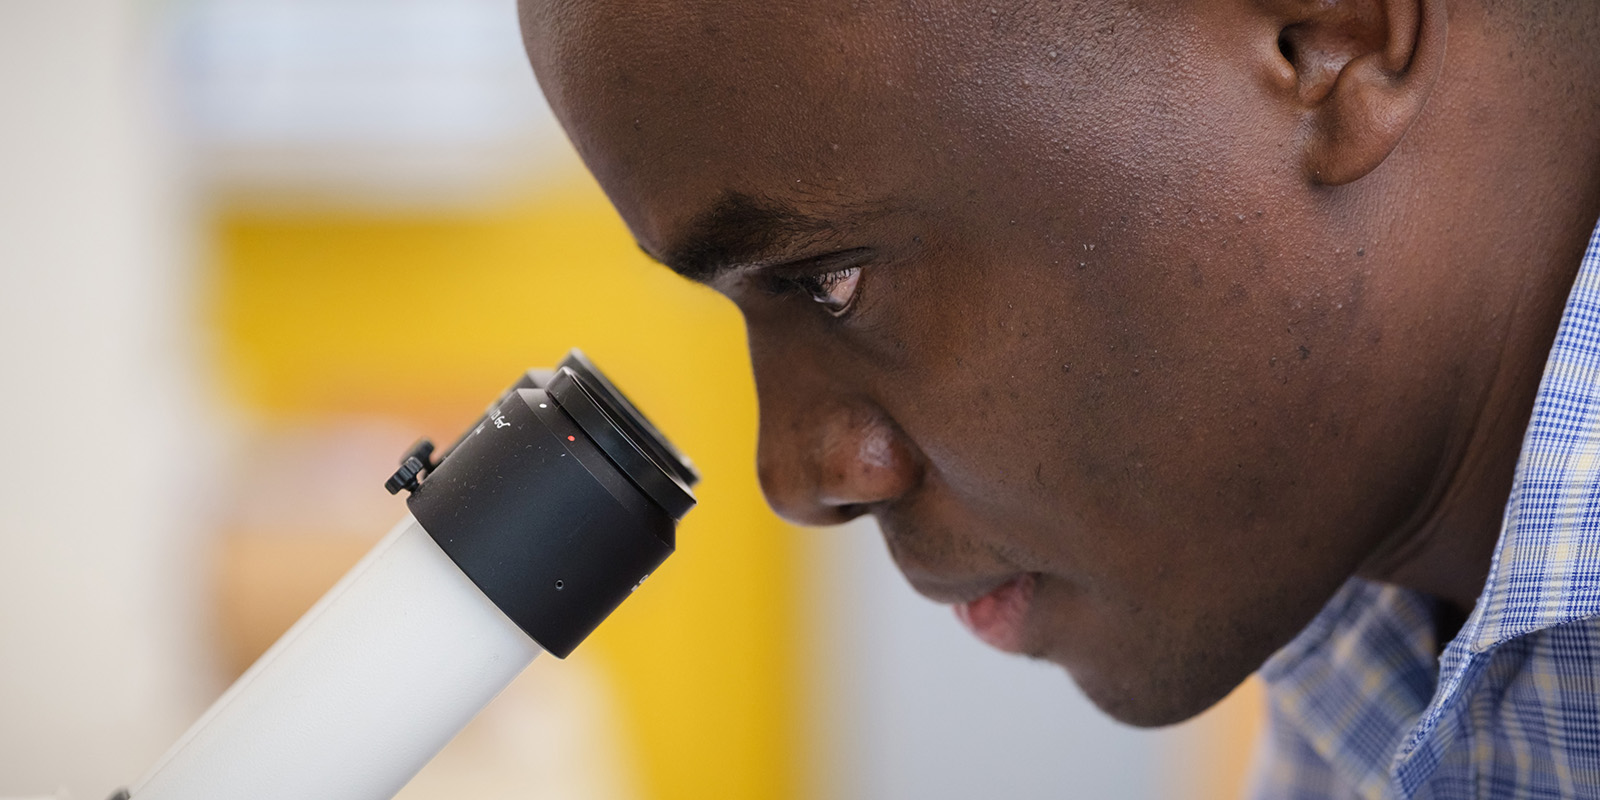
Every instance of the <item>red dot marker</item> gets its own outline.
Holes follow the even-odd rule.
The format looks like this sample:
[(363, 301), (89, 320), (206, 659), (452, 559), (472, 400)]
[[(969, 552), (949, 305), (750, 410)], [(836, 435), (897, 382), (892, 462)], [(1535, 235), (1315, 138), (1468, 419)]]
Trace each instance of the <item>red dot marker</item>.
[(575, 436), (571, 435), (569, 435), (566, 437), (569, 442), (574, 441), (575, 441)]

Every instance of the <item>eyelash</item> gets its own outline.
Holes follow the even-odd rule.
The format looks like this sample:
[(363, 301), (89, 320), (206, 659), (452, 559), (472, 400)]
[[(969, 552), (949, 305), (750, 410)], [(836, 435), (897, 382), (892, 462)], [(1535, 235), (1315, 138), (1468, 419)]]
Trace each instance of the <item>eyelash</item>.
[[(780, 293), (803, 295), (824, 306), (826, 311), (835, 318), (846, 316), (857, 303), (860, 291), (859, 283), (861, 270), (860, 265), (843, 268), (780, 278)], [(840, 306), (834, 307), (829, 303), (830, 293), (842, 284), (854, 280), (857, 286), (852, 290), (850, 297)]]
[[(775, 295), (806, 297), (822, 305), (831, 317), (840, 318), (847, 316), (860, 302), (864, 266), (874, 255), (869, 248), (854, 248), (792, 263), (786, 268), (769, 272), (769, 290)], [(842, 305), (835, 306), (830, 300), (830, 295), (846, 282), (851, 283), (849, 296)]]

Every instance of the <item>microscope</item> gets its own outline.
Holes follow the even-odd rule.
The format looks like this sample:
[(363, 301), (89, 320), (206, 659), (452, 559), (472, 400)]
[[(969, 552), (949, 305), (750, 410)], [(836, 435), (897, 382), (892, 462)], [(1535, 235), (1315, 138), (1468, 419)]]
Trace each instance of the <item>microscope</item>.
[(407, 491), (408, 514), (215, 702), (144, 778), (114, 800), (388, 800), (543, 651), (564, 659), (674, 551), (676, 523), (695, 505), (696, 469), (579, 350), (573, 350), (553, 371), (530, 370), (441, 456), (426, 439), (411, 448), (385, 486), (392, 493)]

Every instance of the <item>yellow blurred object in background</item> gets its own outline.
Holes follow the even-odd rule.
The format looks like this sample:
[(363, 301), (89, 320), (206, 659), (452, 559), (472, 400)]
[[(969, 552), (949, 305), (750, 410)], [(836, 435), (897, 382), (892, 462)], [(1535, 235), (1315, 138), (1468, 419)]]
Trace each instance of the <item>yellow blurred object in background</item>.
[(803, 699), (796, 534), (772, 515), (761, 498), (753, 466), (756, 413), (739, 317), (731, 304), (645, 260), (593, 183), (573, 182), (524, 201), (479, 214), (227, 213), (220, 219), (215, 303), (225, 382), (245, 409), (272, 419), (375, 414), (409, 421), (438, 440), (449, 440), (526, 367), (552, 365), (572, 346), (581, 346), (701, 468), (700, 505), (680, 526), (678, 553), (573, 658), (594, 660), (614, 692), (648, 798), (793, 798), (799, 793)]

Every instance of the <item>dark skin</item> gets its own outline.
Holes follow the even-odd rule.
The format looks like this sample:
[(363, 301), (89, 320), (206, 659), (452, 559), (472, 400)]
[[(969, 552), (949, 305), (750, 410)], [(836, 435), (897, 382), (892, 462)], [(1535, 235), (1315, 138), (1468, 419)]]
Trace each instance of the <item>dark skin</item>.
[(1061, 664), (1101, 709), (1136, 726), (1180, 722), (1215, 703), (1297, 633), (1346, 579), (1357, 574), (1422, 590), (1465, 614), (1481, 590), (1543, 363), (1600, 202), (1600, 104), (1594, 3), (1538, 13), (1470, 0), (1196, 0), (1192, 2), (918, 3), (523, 0), (523, 27), (532, 62), (553, 108), (642, 247), (660, 261), (725, 293), (744, 313), (761, 407), (759, 474), (773, 508), (801, 524), (831, 524), (872, 513), (902, 571), (920, 592), (942, 602), (963, 603), (1020, 574), (1035, 582), (1020, 649)]

